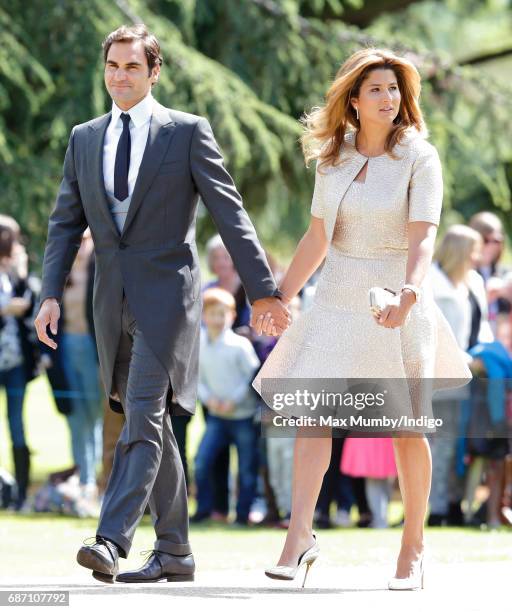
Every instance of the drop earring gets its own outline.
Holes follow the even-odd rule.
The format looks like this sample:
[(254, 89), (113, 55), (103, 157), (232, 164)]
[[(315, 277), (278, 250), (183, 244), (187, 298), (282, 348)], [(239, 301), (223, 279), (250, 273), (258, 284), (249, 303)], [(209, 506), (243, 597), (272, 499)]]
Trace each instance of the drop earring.
[(358, 122), (359, 120), (359, 111), (357, 106), (356, 108), (356, 115)]

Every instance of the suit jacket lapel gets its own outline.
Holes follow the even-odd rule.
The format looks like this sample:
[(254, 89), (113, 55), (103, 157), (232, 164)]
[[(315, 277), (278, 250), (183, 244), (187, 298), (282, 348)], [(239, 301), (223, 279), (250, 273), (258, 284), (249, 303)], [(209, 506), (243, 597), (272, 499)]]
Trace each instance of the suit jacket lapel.
[(110, 112), (90, 123), (89, 127), (90, 131), (89, 152), (88, 158), (89, 162), (89, 175), (91, 178), (91, 186), (94, 192), (94, 199), (97, 201), (106, 221), (118, 237), (120, 235), (113, 219), (105, 190), (103, 168), (103, 151), (105, 134), (111, 118)]
[(174, 128), (176, 124), (171, 120), (168, 112), (165, 108), (155, 101), (153, 108), (153, 112), (147, 142), (132, 195), (130, 205), (121, 236), (125, 235), (152, 182), (167, 151), (170, 143), (174, 134)]

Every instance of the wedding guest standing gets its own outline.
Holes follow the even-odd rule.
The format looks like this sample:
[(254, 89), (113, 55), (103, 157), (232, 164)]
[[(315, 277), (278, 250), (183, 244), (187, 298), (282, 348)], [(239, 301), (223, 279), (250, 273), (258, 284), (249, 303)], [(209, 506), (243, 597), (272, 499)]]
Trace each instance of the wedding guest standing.
[(64, 352), (64, 366), (70, 387), (73, 409), (68, 418), (71, 436), (73, 459), (79, 469), (81, 500), (83, 515), (99, 516), (99, 502), (96, 469), (102, 458), (103, 411), (96, 346), (87, 320), (87, 294), (89, 262), (93, 248), (90, 230), (85, 231), (63, 295), (62, 348)]
[(197, 487), (197, 511), (195, 517), (196, 523), (208, 517), (212, 511), (210, 485), (211, 470), (219, 453), (232, 443), (237, 448), (239, 489), (235, 522), (240, 525), (248, 525), (250, 508), (256, 492), (257, 466), (257, 434), (254, 424), (257, 400), (251, 388), (250, 383), (260, 363), (252, 345), (248, 339), (234, 333), (231, 328), (235, 315), (235, 300), (229, 292), (219, 288), (210, 288), (203, 294), (203, 319), (205, 326), (201, 333), (198, 394), (200, 399), (208, 408), (210, 414), (206, 424), (206, 428), (195, 459), (195, 475)]
[(14, 510), (20, 510), (24, 508), (30, 482), (31, 460), (31, 453), (27, 444), (23, 418), (23, 412), (26, 384), (38, 374), (39, 353), (37, 340), (33, 331), (33, 315), (36, 298), (28, 278), (27, 254), (20, 240), (20, 227), (13, 218), (2, 215), (0, 219), (0, 387), (5, 387), (7, 399), (7, 414), (12, 446), (12, 455), (17, 486), (17, 496), (14, 502)]
[[(434, 299), (448, 321), (459, 346), (464, 352), (469, 367), (480, 367), (473, 360), (467, 351), (478, 342), (492, 342), (493, 335), (488, 319), (487, 299), (483, 279), (475, 270), (480, 261), (483, 246), (480, 234), (470, 227), (457, 224), (450, 227), (444, 235), (435, 252), (428, 274), (433, 290)], [(434, 410), (436, 417), (442, 418), (444, 423), (452, 423), (450, 435), (436, 436), (430, 439), (433, 462), (433, 475), (430, 496), (430, 513), (428, 521), (429, 526), (440, 526), (444, 524), (457, 525), (463, 524), (461, 502), (463, 495), (463, 479), (457, 473), (455, 460), (460, 421), (461, 402), (464, 398), (468, 389), (464, 388), (462, 393), (458, 390), (445, 390), (434, 397)]]
[[(339, 70), (322, 106), (315, 109), (305, 120), (306, 130), (303, 139), (306, 162), (315, 158), (317, 162), (310, 225), (299, 244), (287, 272), (279, 286), (287, 301), (292, 299), (325, 258), (312, 306), (284, 332), (252, 384), (262, 394), (262, 380), (326, 378), (406, 379), (408, 392), (395, 407), (403, 415), (431, 415), (431, 395), (423, 380), (434, 380), (433, 389), (464, 385), (472, 376), (447, 322), (435, 304), (430, 287), (423, 282), (432, 258), (441, 209), (443, 190), (441, 162), (436, 148), (426, 139), (426, 129), (419, 103), (420, 75), (410, 60), (385, 49), (366, 48), (351, 55)], [(312, 532), (313, 513), (324, 474), (331, 458), (331, 429), (327, 426), (297, 427), (290, 526), (278, 565), (265, 573), (273, 579), (293, 579), (300, 565), (310, 567), (319, 554), (318, 543)], [(389, 582), (389, 589), (410, 589), (422, 586), (424, 567), (424, 525), (431, 479), (431, 457), (428, 441), (418, 429), (405, 428), (395, 431), (393, 441), (404, 507), (404, 526), (395, 575)], [(396, 292), (381, 311), (372, 316), (367, 298), (371, 287), (390, 288)], [(280, 411), (288, 417), (305, 414), (297, 405)], [(263, 316), (259, 327), (265, 332), (269, 325)]]
[(349, 437), (345, 442), (339, 468), (345, 474), (355, 477), (365, 477), (365, 490), (372, 516), (370, 528), (388, 528), (388, 509), (397, 473), (392, 441), (390, 438), (373, 438)]
[(505, 249), (505, 235), (502, 223), (498, 216), (489, 211), (482, 211), (473, 215), (467, 224), (481, 235), (483, 243), (480, 258), (476, 269), (484, 280), (487, 293), (489, 320), (494, 336), (496, 333), (498, 313), (511, 313), (512, 278), (510, 276), (511, 271), (504, 266), (501, 260)]
[[(169, 414), (194, 414), (196, 403), (201, 303), (199, 297), (200, 275), (195, 229), (199, 196), (211, 213), (230, 252), (251, 301), (253, 322), (261, 315), (271, 321), (270, 334), (278, 334), (288, 326), (289, 318), (242, 200), (224, 166), (223, 159), (207, 119), (162, 106), (151, 95), (152, 88), (158, 81), (163, 60), (157, 38), (142, 24), (116, 28), (103, 40), (104, 82), (113, 103), (109, 112), (72, 128), (64, 163), (63, 179), (49, 221), (48, 238), (44, 256), (41, 305), (35, 324), (40, 340), (55, 350), (56, 342), (47, 333), (57, 334), (63, 290), (85, 229), (90, 226), (95, 246), (96, 262), (93, 307), (101, 376), (112, 410), (124, 412), (126, 418), (116, 449), (95, 537), (79, 549), (76, 562), (93, 571), (93, 577), (106, 583), (158, 581), (163, 578), (179, 581), (193, 581), (195, 565), (188, 536), (188, 500), (183, 469)], [(148, 504), (153, 515), (156, 540), (152, 553), (142, 568), (119, 574), (119, 556), (128, 557), (136, 529)]]

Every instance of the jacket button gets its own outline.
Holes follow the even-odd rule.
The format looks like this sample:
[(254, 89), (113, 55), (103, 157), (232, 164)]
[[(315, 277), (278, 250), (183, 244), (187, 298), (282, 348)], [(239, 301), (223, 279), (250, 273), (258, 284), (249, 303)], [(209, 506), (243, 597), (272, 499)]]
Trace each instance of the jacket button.
[(119, 244), (119, 248), (123, 250), (127, 248), (129, 246), (124, 242), (120, 242)]

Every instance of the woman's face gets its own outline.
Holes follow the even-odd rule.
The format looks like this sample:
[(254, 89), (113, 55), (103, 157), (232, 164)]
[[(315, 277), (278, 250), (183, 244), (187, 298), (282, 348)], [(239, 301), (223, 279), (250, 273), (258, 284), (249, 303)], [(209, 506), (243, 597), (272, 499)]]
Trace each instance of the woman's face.
[(213, 249), (210, 255), (210, 269), (213, 274), (218, 277), (224, 277), (234, 272), (234, 266), (230, 255), (226, 248), (221, 246)]
[(488, 266), (495, 262), (500, 258), (504, 241), (503, 235), (499, 229), (497, 229), (483, 238), (483, 245), (480, 265), (484, 266)]
[(28, 254), (23, 244), (17, 241), (13, 244), (12, 261), (12, 266), (16, 269), (17, 273), (20, 278), (26, 278), (28, 271)]
[(480, 241), (476, 241), (473, 246), (472, 250), (469, 257), (468, 267), (471, 269), (475, 269), (479, 267), (481, 263), (482, 253), (482, 244)]
[(376, 69), (371, 71), (361, 85), (358, 98), (351, 98), (352, 105), (359, 110), (359, 118), (361, 126), (371, 124), (386, 126), (391, 126), (394, 120), (398, 115), (400, 107), (401, 97), (396, 76), (393, 70), (389, 69)]

